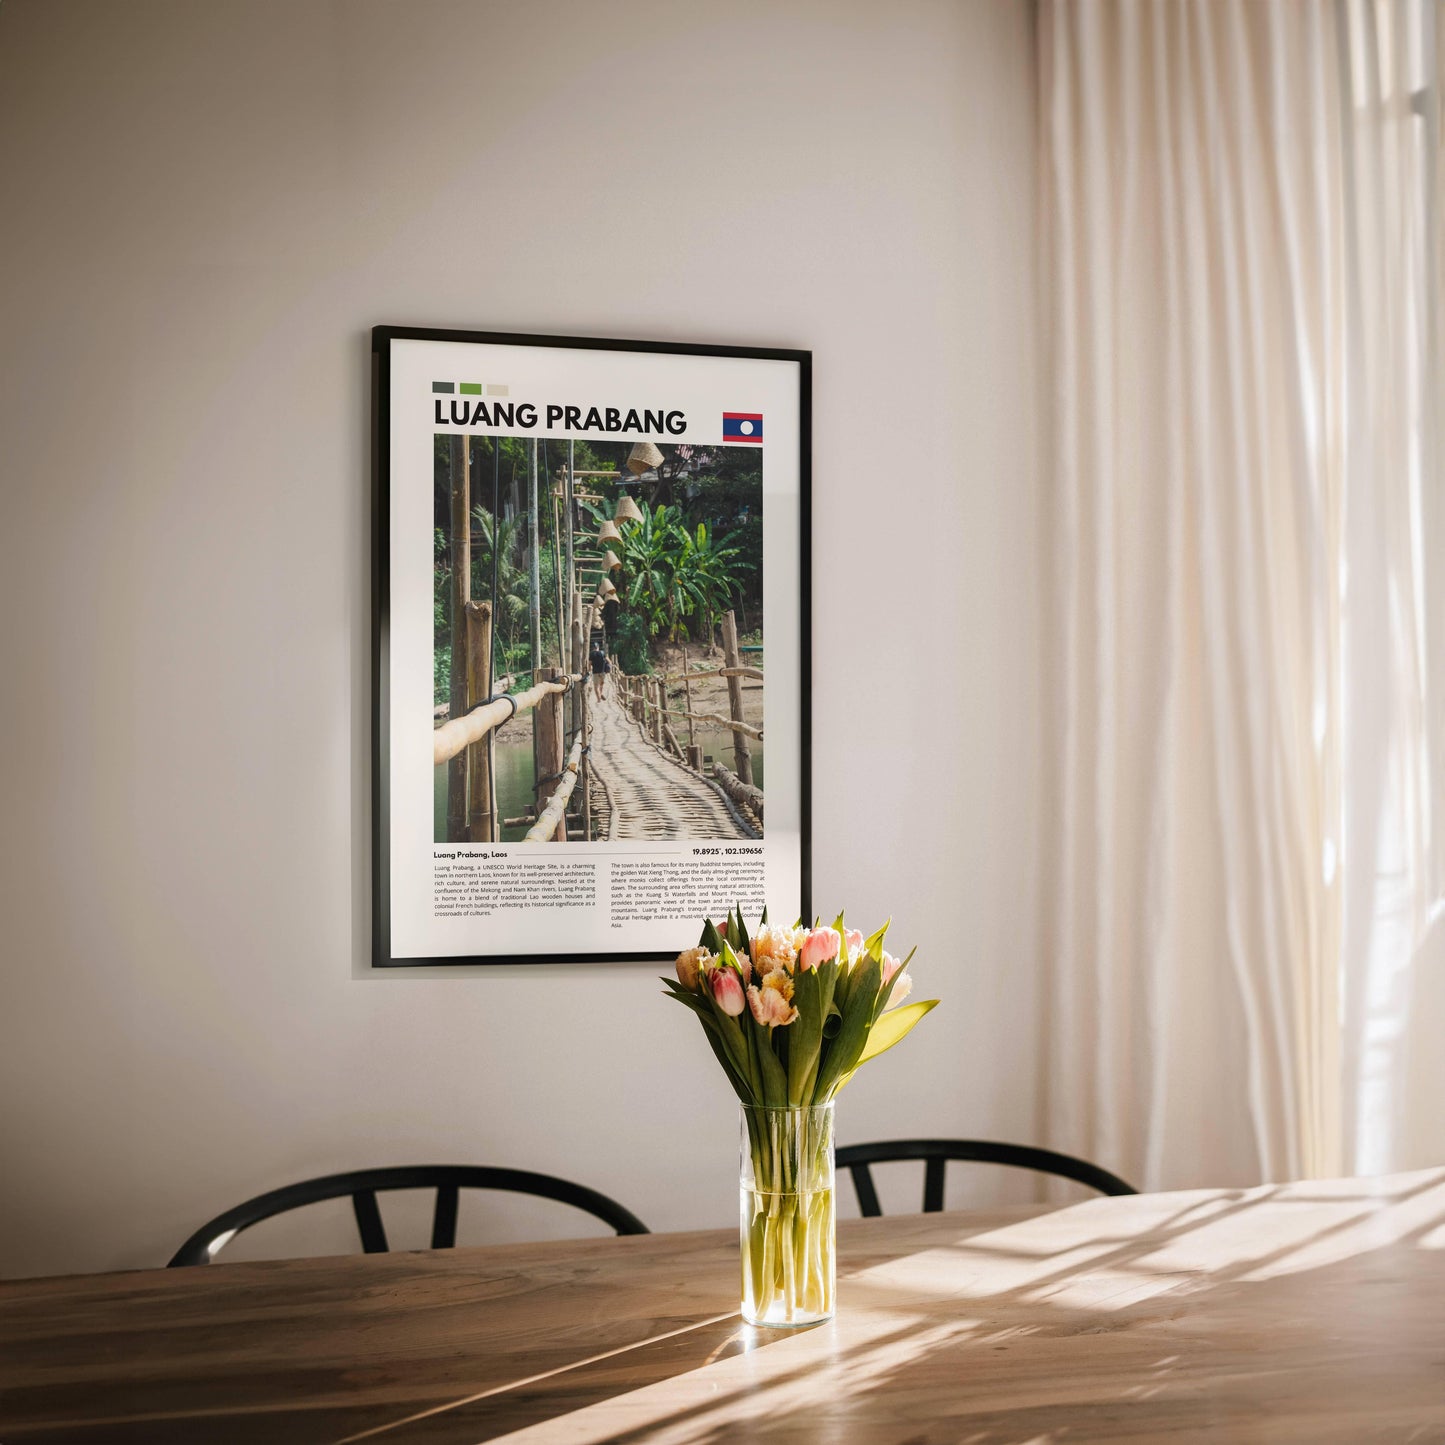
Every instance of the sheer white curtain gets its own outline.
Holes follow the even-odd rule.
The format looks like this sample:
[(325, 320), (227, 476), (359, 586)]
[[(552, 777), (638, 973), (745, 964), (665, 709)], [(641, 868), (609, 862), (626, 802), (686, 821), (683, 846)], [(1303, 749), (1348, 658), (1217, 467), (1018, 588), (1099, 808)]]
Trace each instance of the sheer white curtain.
[(1044, 1134), (1150, 1187), (1249, 1182), (1445, 1161), (1445, 749), (1445, 509), (1440, 462), (1440, 4), (1433, 0), (1042, 0), (1039, 12), (1044, 307), (1050, 383), (1047, 411), (1050, 643), (1044, 922), (1049, 959)]

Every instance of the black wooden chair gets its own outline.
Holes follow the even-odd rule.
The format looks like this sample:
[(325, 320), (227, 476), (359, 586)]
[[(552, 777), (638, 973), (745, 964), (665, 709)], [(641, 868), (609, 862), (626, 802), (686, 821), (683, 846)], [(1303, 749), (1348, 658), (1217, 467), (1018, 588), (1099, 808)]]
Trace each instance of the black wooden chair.
[(422, 1165), (372, 1169), (325, 1176), (269, 1191), (222, 1213), (192, 1234), (170, 1259), (168, 1267), (208, 1264), (237, 1233), (266, 1219), (317, 1202), (350, 1196), (364, 1251), (370, 1253), (389, 1252), (377, 1199), (378, 1192), (435, 1188), (436, 1194), (430, 1248), (450, 1248), (455, 1246), (459, 1193), (462, 1188), (510, 1191), (552, 1199), (590, 1213), (622, 1235), (649, 1234), (648, 1227), (622, 1205), (593, 1189), (548, 1175), (504, 1168), (458, 1165)]
[(850, 1170), (862, 1216), (879, 1217), (882, 1211), (869, 1167), (874, 1164), (911, 1160), (925, 1160), (923, 1212), (942, 1212), (946, 1165), (949, 1160), (992, 1163), (1035, 1170), (1074, 1180), (1107, 1195), (1128, 1195), (1138, 1192), (1116, 1175), (1087, 1161), (1046, 1149), (991, 1141), (948, 1139), (890, 1140), (842, 1147), (836, 1150), (836, 1166)]

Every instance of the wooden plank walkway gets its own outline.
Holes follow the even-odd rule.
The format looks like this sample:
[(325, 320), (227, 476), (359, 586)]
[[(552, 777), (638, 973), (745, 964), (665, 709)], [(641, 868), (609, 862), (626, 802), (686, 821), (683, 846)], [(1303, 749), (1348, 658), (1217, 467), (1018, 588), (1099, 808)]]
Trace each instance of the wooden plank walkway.
[(741, 826), (717, 790), (682, 763), (643, 737), (639, 724), (617, 703), (615, 682), (609, 679), (604, 703), (593, 708), (590, 765), (610, 804), (611, 826), (606, 836), (612, 839), (745, 839), (753, 836)]

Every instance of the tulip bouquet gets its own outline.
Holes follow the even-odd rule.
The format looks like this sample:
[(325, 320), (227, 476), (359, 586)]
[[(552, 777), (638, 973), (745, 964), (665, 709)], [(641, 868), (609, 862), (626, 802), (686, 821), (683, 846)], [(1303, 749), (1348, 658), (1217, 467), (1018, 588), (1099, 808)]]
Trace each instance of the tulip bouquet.
[(904, 1003), (911, 986), (908, 956), (900, 961), (883, 948), (888, 924), (866, 938), (839, 917), (833, 927), (773, 926), (764, 917), (753, 936), (736, 910), (720, 929), (707, 921), (699, 945), (678, 955), (676, 980), (663, 979), (671, 995), (698, 1015), (706, 1037), (743, 1107), (742, 1222), (744, 1315), (757, 1324), (811, 1323), (832, 1314), (834, 1234), (832, 1101), (861, 1065), (898, 1043), (938, 1001)]

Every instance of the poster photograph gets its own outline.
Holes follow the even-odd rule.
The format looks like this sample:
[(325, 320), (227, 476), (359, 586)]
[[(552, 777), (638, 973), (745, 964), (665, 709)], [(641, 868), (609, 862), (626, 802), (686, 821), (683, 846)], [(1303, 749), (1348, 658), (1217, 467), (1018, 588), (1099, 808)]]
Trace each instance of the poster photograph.
[(381, 327), (374, 330), (376, 527), (375, 531), (374, 966), (666, 959), (693, 941), (697, 920), (740, 906), (747, 916), (807, 917), (809, 353), (803, 352)]

